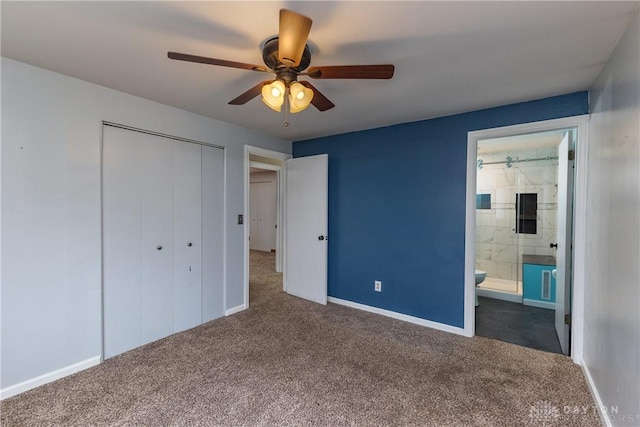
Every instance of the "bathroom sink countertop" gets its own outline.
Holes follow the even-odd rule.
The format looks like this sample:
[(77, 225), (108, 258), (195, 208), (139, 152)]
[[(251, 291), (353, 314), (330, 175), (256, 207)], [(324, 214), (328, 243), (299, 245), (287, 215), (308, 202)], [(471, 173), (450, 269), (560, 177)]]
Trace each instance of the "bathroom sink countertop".
[(554, 266), (556, 265), (556, 261), (555, 257), (551, 256), (533, 255), (523, 255), (523, 264), (530, 264), (545, 265)]

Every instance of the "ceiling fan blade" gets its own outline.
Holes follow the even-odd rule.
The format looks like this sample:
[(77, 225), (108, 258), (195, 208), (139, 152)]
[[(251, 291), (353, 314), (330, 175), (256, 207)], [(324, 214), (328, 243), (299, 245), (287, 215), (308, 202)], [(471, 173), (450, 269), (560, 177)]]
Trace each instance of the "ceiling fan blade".
[(310, 18), (287, 9), (280, 9), (279, 31), (278, 46), (278, 57), (279, 61), (287, 65), (295, 67), (299, 65), (305, 48), (312, 23)]
[(176, 60), (222, 66), (241, 69), (263, 72), (270, 71), (263, 66), (225, 60), (192, 55), (174, 52), (168, 52), (168, 58)]
[(271, 83), (272, 81), (269, 80), (259, 83), (237, 97), (227, 103), (233, 105), (242, 105), (246, 103), (257, 96), (261, 94), (262, 89), (264, 85)]
[(389, 79), (393, 77), (394, 73), (394, 65), (388, 64), (384, 64), (380, 65), (361, 65), (339, 66), (327, 66), (313, 67), (309, 68), (307, 75), (312, 78), (319, 79)]
[(306, 81), (299, 81), (302, 85), (312, 90), (314, 93), (311, 103), (320, 111), (326, 111), (336, 106), (333, 103), (314, 87), (310, 82)]

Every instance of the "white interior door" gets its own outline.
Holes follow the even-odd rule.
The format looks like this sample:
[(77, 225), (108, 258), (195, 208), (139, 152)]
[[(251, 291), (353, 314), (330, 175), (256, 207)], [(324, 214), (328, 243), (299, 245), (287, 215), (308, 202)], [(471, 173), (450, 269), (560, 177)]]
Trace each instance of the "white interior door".
[(564, 354), (569, 354), (570, 327), (565, 321), (565, 316), (571, 313), (571, 291), (572, 229), (573, 161), (569, 159), (569, 151), (573, 149), (571, 131), (567, 131), (559, 147), (558, 154), (559, 158), (558, 173), (557, 214), (556, 284), (556, 297), (555, 326), (562, 350)]
[(179, 332), (199, 325), (202, 321), (201, 299), (202, 291), (202, 249), (201, 238), (202, 234), (201, 155), (201, 145), (175, 141), (174, 146), (174, 246), (174, 332)]
[(328, 211), (328, 154), (286, 160), (286, 228), (285, 233), (286, 253), (284, 277), (287, 293), (322, 304), (327, 303), (327, 265)]

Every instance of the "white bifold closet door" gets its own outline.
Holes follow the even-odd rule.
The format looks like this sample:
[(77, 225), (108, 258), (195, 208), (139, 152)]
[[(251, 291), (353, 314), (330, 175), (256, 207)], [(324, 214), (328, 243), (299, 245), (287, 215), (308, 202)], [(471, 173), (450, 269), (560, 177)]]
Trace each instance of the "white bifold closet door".
[(274, 180), (270, 181), (250, 183), (250, 219), (251, 223), (250, 228), (250, 249), (270, 252), (271, 250), (276, 248), (277, 199), (277, 184), (274, 172)]
[(201, 146), (196, 144), (183, 143), (176, 142), (174, 146), (174, 160), (173, 164), (174, 176), (173, 198), (174, 202), (174, 247), (173, 270), (174, 297), (173, 301), (174, 315), (174, 332), (182, 331), (199, 325), (202, 321), (202, 175)]
[(202, 227), (203, 249), (202, 253), (203, 261), (202, 317), (202, 323), (221, 317), (224, 313), (223, 269), (224, 263), (223, 238), (224, 210), (224, 155), (223, 150), (208, 146), (202, 146), (202, 212), (203, 218)]
[(119, 129), (105, 126), (103, 130), (103, 323), (104, 357), (107, 358), (131, 349), (141, 344), (141, 227), (140, 172), (138, 165), (142, 144), (137, 143), (136, 134)]
[(258, 200), (259, 191), (259, 187), (260, 183), (250, 183), (250, 249), (253, 250), (258, 250), (259, 246), (258, 225), (259, 217), (258, 208), (259, 198)]
[(260, 245), (260, 250), (269, 251), (276, 248), (276, 232), (277, 214), (276, 182), (275, 179), (272, 181), (259, 183), (258, 202), (259, 215), (258, 238)]
[(223, 262), (224, 154), (222, 149), (105, 125), (103, 137), (103, 294), (104, 316), (104, 357), (108, 358), (136, 347), (193, 327), (223, 315)]
[[(141, 296), (140, 307), (141, 329), (141, 344), (145, 344), (170, 335), (173, 331), (173, 267), (174, 261), (173, 240), (174, 221), (173, 186), (173, 141), (165, 138), (159, 138), (148, 134), (140, 133), (136, 142), (139, 146), (137, 167), (139, 171), (140, 199), (140, 264)], [(137, 242), (131, 241), (132, 246)]]

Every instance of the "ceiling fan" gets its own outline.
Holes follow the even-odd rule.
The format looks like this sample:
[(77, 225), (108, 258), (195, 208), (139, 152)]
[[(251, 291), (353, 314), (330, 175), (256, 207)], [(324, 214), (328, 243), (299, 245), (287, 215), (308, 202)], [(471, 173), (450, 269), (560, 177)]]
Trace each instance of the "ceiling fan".
[(280, 9), (279, 34), (265, 43), (262, 52), (263, 60), (266, 66), (257, 65), (173, 52), (168, 52), (168, 57), (177, 60), (229, 67), (275, 74), (275, 79), (262, 81), (228, 103), (232, 105), (242, 105), (261, 94), (263, 102), (275, 111), (280, 111), (283, 104), (288, 103), (288, 111), (294, 113), (304, 110), (312, 103), (319, 111), (325, 111), (334, 107), (333, 103), (320, 92), (309, 81), (298, 81), (299, 75), (317, 79), (391, 79), (394, 73), (394, 66), (390, 64), (371, 65), (323, 66), (309, 68), (311, 56), (307, 42), (312, 22), (310, 18), (287, 9)]

